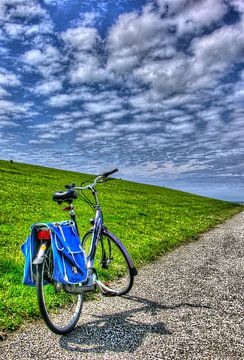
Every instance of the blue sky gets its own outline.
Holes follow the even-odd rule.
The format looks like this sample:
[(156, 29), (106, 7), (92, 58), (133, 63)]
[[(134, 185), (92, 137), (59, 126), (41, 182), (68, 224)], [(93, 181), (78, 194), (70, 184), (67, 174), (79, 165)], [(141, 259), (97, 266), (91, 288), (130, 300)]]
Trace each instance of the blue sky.
[(129, 1), (27, 0), (0, 0), (0, 158), (90, 173), (98, 173), (116, 166), (120, 169), (119, 176), (125, 179), (180, 189), (209, 196), (231, 200), (244, 200), (244, 115), (244, 2), (240, 0), (168, 0)]

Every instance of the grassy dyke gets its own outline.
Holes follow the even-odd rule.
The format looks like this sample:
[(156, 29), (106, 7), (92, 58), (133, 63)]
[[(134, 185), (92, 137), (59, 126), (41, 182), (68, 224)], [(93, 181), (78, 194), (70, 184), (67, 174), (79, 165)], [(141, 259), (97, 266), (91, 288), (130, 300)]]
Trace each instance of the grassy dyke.
[[(119, 180), (97, 185), (106, 226), (119, 237), (127, 247), (136, 266), (139, 267), (153, 260), (181, 243), (194, 239), (201, 233), (221, 222), (243, 209), (240, 205), (199, 196), (165, 188), (141, 184)], [(24, 258), (20, 250), (20, 246), (28, 235), (30, 226), (35, 222), (58, 221), (67, 219), (68, 214), (61, 211), (56, 203), (51, 200), (53, 192), (64, 189), (64, 184), (74, 182), (78, 185), (91, 177), (89, 175), (30, 165), (0, 161), (0, 323), (0, 331), (17, 329), (23, 321), (39, 317), (35, 289), (22, 285)], [(89, 218), (94, 216), (93, 211), (79, 198), (75, 203), (78, 222), (81, 235), (90, 228)]]

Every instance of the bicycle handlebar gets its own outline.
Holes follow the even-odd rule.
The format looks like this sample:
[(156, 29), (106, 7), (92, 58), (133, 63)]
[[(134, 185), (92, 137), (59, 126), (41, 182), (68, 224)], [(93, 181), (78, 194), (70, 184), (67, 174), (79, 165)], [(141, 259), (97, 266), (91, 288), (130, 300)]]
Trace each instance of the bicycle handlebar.
[[(66, 184), (65, 187), (67, 190), (63, 192), (64, 191), (57, 192), (53, 194), (53, 200), (56, 201), (61, 204), (63, 201), (71, 203), (72, 201), (78, 197), (78, 194), (74, 191), (77, 190), (82, 190), (89, 189), (95, 192), (94, 189), (95, 185), (99, 182), (104, 182), (107, 177), (112, 174), (118, 171), (118, 169), (116, 168), (112, 170), (107, 172), (103, 173), (96, 178), (92, 184), (87, 184), (89, 185), (78, 187), (80, 186), (75, 186), (75, 182), (70, 185)], [(98, 200), (96, 196), (96, 201), (98, 204)]]
[(115, 168), (110, 171), (102, 173), (100, 176), (103, 176), (105, 178), (114, 173), (118, 171), (118, 168)]
[(92, 184), (89, 184), (85, 186), (81, 187), (74, 186), (74, 189), (79, 190), (84, 190), (90, 188), (90, 189), (94, 187), (100, 180), (104, 180), (106, 178), (110, 175), (118, 171), (118, 168), (116, 168), (110, 171), (106, 172), (105, 172), (100, 175), (96, 178)]

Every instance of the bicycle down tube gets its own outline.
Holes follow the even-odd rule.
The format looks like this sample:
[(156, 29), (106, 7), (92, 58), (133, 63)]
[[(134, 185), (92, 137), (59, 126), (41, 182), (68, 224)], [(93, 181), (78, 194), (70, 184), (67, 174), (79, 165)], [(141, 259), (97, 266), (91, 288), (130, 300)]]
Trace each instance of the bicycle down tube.
[(93, 232), (90, 250), (88, 255), (87, 258), (87, 266), (88, 268), (92, 268), (94, 264), (94, 256), (95, 258), (97, 244), (101, 235), (102, 230), (103, 226), (103, 222), (102, 213), (100, 208), (97, 208), (96, 211), (95, 221), (94, 223)]

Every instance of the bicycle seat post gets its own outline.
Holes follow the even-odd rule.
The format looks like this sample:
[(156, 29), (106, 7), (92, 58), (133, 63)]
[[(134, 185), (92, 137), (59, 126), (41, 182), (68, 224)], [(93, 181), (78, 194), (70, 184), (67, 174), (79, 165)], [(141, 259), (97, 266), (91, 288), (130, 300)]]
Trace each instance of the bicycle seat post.
[(76, 220), (75, 212), (74, 207), (72, 203), (72, 200), (71, 202), (70, 200), (69, 205), (70, 206), (63, 208), (63, 211), (70, 211), (69, 214), (71, 219), (74, 223), (78, 233), (79, 235), (78, 226)]
[(71, 221), (72, 219), (75, 223), (76, 221), (74, 207), (72, 203), (70, 203), (70, 214), (69, 212), (71, 219)]

